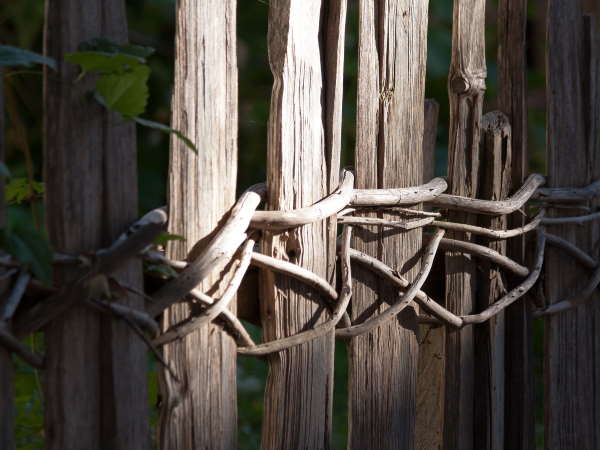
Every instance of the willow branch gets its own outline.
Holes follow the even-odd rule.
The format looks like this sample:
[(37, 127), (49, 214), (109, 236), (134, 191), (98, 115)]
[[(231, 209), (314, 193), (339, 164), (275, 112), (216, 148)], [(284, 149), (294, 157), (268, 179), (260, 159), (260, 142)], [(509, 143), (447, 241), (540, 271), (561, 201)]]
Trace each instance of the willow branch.
[(387, 206), (406, 205), (429, 202), (436, 198), (447, 189), (447, 183), (445, 179), (441, 178), (435, 178), (428, 183), (420, 186), (403, 188), (389, 189), (355, 189), (353, 198), (350, 205), (355, 207), (372, 206)]
[(0, 345), (13, 352), (19, 356), (23, 361), (36, 368), (43, 369), (43, 357), (32, 351), (26, 346), (21, 343), (10, 331), (8, 324), (4, 321), (0, 321)]
[(541, 201), (562, 203), (587, 201), (600, 196), (600, 179), (582, 188), (539, 188), (534, 198)]
[(396, 228), (404, 230), (410, 230), (423, 227), (429, 225), (434, 221), (434, 217), (427, 217), (422, 219), (405, 221), (395, 221), (378, 218), (362, 217), (346, 216), (338, 218), (338, 223), (342, 224), (385, 227)]
[(509, 230), (495, 230), (462, 223), (435, 221), (430, 225), (449, 230), (467, 232), (484, 236), (494, 239), (507, 239), (525, 234), (537, 228), (541, 222), (544, 214), (542, 211), (530, 222), (524, 226)]
[(332, 314), (331, 318), (324, 323), (318, 325), (313, 328), (296, 334), (291, 336), (258, 345), (253, 348), (242, 347), (238, 348), (238, 353), (244, 355), (260, 356), (284, 350), (310, 341), (334, 331), (336, 326), (344, 316), (352, 295), (352, 286), (349, 249), (350, 247), (351, 227), (347, 226), (344, 230), (342, 238), (343, 243), (341, 253), (342, 286), (338, 301)]
[(487, 259), (501, 267), (523, 277), (529, 275), (529, 269), (526, 267), (519, 264), (510, 258), (495, 251), (487, 247), (469, 242), (452, 239), (443, 238), (440, 244), (440, 249), (447, 250), (458, 251), (464, 253), (471, 254), (475, 256)]
[(399, 296), (399, 300), (380, 314), (360, 324), (354, 325), (350, 327), (336, 330), (336, 337), (347, 339), (366, 333), (394, 318), (400, 312), (411, 303), (420, 290), (430, 272), (440, 242), (444, 234), (444, 230), (437, 229), (424, 250), (424, 255), (422, 259), (422, 266), (415, 280), (411, 285), (403, 296)]
[(510, 214), (520, 209), (535, 193), (538, 188), (545, 183), (545, 179), (542, 175), (536, 174), (532, 174), (526, 180), (523, 185), (517, 192), (507, 199), (498, 201), (476, 199), (465, 197), (452, 195), (442, 194), (428, 202), (431, 205), (448, 209), (452, 209), (481, 214), (492, 215), (505, 215)]
[(590, 269), (595, 269), (598, 265), (597, 261), (590, 256), (574, 244), (563, 238), (553, 234), (546, 232), (547, 243), (564, 251), (569, 254), (586, 267)]
[[(399, 288), (403, 292), (409, 284), (407, 280), (386, 264), (368, 255), (351, 248), (350, 255), (352, 260), (361, 264), (379, 276), (387, 280)], [(415, 300), (430, 313), (443, 322), (457, 328), (462, 326), (462, 319), (451, 312), (442, 306), (430, 297), (424, 291), (420, 291), (415, 295)]]
[(86, 302), (102, 310), (124, 319), (126, 318), (147, 331), (153, 336), (160, 334), (160, 328), (156, 321), (145, 312), (144, 311), (140, 311), (125, 305), (113, 302), (109, 302), (92, 298), (88, 298)]
[(320, 221), (336, 214), (347, 206), (350, 202), (353, 196), (354, 175), (349, 170), (343, 170), (341, 176), (342, 181), (339, 188), (329, 196), (311, 206), (290, 211), (256, 211), (253, 216), (250, 225), (253, 228), (275, 230), (284, 230)]
[(543, 231), (538, 231), (536, 242), (536, 256), (533, 268), (525, 280), (500, 299), (485, 310), (478, 314), (463, 316), (462, 318), (465, 325), (482, 323), (494, 316), (528, 292), (538, 280), (543, 265), (546, 236)]
[(600, 220), (600, 212), (596, 212), (591, 214), (579, 216), (566, 217), (554, 218), (545, 218), (541, 221), (543, 225), (572, 224), (582, 224), (587, 222), (596, 220)]
[(248, 236), (247, 230), (253, 215), (261, 200), (261, 196), (264, 192), (264, 185), (255, 185), (247, 190), (234, 205), (225, 223), (210, 241), (200, 256), (187, 265), (178, 276), (163, 286), (154, 296), (154, 301), (149, 307), (149, 313), (153, 316), (157, 316), (170, 306), (186, 296), (190, 291), (200, 284), (205, 277), (221, 264), (229, 261)]
[(246, 241), (241, 250), (239, 266), (236, 268), (232, 278), (220, 299), (201, 313), (201, 314), (182, 324), (174, 326), (172, 329), (165, 332), (154, 341), (155, 345), (164, 345), (177, 339), (181, 339), (201, 327), (209, 323), (218, 316), (226, 309), (228, 308), (230, 303), (233, 299), (250, 264), (255, 240), (250, 238)]
[(30, 274), (23, 269), (19, 274), (10, 294), (2, 304), (1, 303), (0, 321), (6, 321), (11, 319), (19, 304), (25, 292), (27, 286), (31, 278)]

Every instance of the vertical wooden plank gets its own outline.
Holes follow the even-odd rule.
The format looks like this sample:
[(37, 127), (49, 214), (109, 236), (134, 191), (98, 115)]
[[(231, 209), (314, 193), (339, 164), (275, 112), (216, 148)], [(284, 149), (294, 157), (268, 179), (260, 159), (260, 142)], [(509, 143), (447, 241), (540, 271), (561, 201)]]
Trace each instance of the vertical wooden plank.
[[(175, 78), (172, 113), (172, 127), (181, 131), (194, 142), (199, 151), (195, 155), (176, 137), (171, 140), (169, 175), (169, 232), (184, 236), (186, 241), (171, 242), (166, 252), (174, 259), (185, 259), (193, 245), (212, 231), (235, 201), (237, 166), (237, 77), (236, 42), (236, 0), (182, 0), (177, 3)], [(160, 421), (160, 449), (189, 450), (203, 448), (234, 450), (237, 446), (236, 343), (220, 326), (210, 324), (164, 347), (164, 357), (171, 364), (182, 384), (175, 384), (166, 370), (161, 370), (163, 404)], [(164, 329), (189, 317), (192, 313), (191, 303), (182, 302), (170, 308), (163, 316)], [(204, 291), (218, 297), (227, 281), (219, 283), (223, 268), (217, 266), (211, 276), (198, 287)]]
[[(357, 120), (356, 179), (358, 188), (391, 188), (420, 184), (423, 176), (423, 113), (428, 1), (413, 0), (391, 1), (363, 1), (359, 2), (359, 62)], [(416, 396), (416, 382), (418, 355), (416, 311), (408, 307), (395, 320), (350, 341), (349, 385), (350, 419), (349, 449), (378, 449), (413, 448), (415, 436)], [(353, 242), (353, 247), (376, 257), (411, 279), (419, 269), (415, 256), (421, 247), (421, 231), (402, 232), (397, 230), (380, 232), (365, 229), (357, 232)], [(352, 317), (358, 323), (383, 310), (397, 298), (397, 292), (361, 270), (356, 270), (354, 283)]]
[[(323, 110), (321, 104), (323, 81), (319, 35), (319, 21), (322, 5), (321, 0), (307, 0), (300, 2), (289, 0), (271, 0), (269, 4), (269, 26), (268, 37), (269, 59), (274, 79), (269, 126), (267, 168), (268, 210), (288, 210), (309, 205), (323, 198), (328, 192), (328, 165), (324, 142)], [(263, 450), (290, 449), (326, 449), (330, 446), (334, 338), (332, 333), (313, 341), (270, 356), (262, 431), (262, 446)], [(329, 312), (309, 299), (312, 294), (303, 284), (268, 271), (262, 271), (261, 313), (264, 339), (268, 341), (295, 333), (312, 324), (319, 323), (327, 318)], [(335, 250), (335, 243), (329, 239), (326, 223), (321, 222), (280, 233), (265, 232), (263, 236), (263, 253), (296, 263), (321, 276), (326, 276), (328, 261)]]
[[(11, 355), (4, 347), (0, 346), (0, 448), (10, 450), (15, 449), (14, 434), (14, 383), (13, 381), (14, 373)], [(3, 79), (4, 75), (3, 71), (0, 67), (0, 162), (4, 162), (4, 97)], [(0, 229), (6, 225), (4, 192), (4, 177), (0, 175)], [(8, 294), (9, 283), (4, 280), (0, 282), (0, 296), (5, 299)]]
[[(419, 352), (417, 386), (417, 408), (415, 442), (415, 448), (419, 450), (439, 449), (442, 445), (443, 435), (444, 375), (445, 327), (422, 324), (419, 327)], [(438, 124), (439, 104), (434, 100), (427, 99), (425, 102), (424, 119), (423, 154), (423, 181), (431, 180), (434, 176), (435, 160), (435, 148)], [(428, 294), (437, 300), (444, 301), (444, 271), (443, 258), (437, 258), (431, 274), (423, 288)]]
[[(500, 0), (498, 4), (498, 107), (509, 119), (511, 126), (512, 167), (511, 171), (511, 193), (521, 186), (528, 174), (526, 63), (526, 42), (527, 0)], [(510, 448), (525, 450), (532, 450), (535, 446), (534, 402), (532, 346), (532, 327), (529, 301), (518, 301), (506, 309), (506, 404), (505, 431), (506, 445)], [(521, 264), (525, 264), (525, 247), (526, 235), (509, 240), (507, 250), (510, 257)], [(508, 228), (516, 228), (524, 225), (525, 217), (521, 214), (513, 214), (508, 219)], [(509, 277), (511, 285), (516, 281)]]
[[(120, 42), (128, 40), (124, 1), (118, 0), (88, 1), (84, 9), (79, 2), (71, 0), (46, 0), (45, 54), (58, 61), (58, 72), (44, 70), (46, 215), (49, 235), (55, 249), (66, 253), (79, 253), (95, 250), (108, 244), (137, 217), (136, 151), (134, 126), (107, 112), (98, 105), (87, 101), (87, 93), (93, 86), (93, 80), (89, 79), (74, 84), (78, 69), (63, 60), (65, 53), (76, 51), (80, 42), (101, 36)], [(46, 448), (66, 450), (84, 448), (92, 450), (108, 448), (115, 449), (147, 448), (149, 444), (144, 344), (124, 325), (79, 305), (75, 305), (68, 313), (48, 326), (46, 330)], [(141, 262), (131, 261), (115, 276), (120, 281), (137, 288), (141, 287)], [(77, 277), (77, 270), (57, 270), (56, 279), (59, 284)], [(144, 299), (131, 295), (116, 300), (143, 309)]]
[[(475, 198), (478, 190), (478, 176), (481, 115), (486, 73), (484, 35), (485, 0), (455, 0), (453, 14), (452, 53), (448, 84), (450, 104), (448, 193)], [(444, 448), (468, 450), (473, 449), (473, 387), (474, 383), (473, 334), (472, 326), (459, 330), (447, 330), (444, 438)], [(475, 298), (475, 265), (469, 256), (450, 251), (446, 256), (446, 307), (454, 313), (460, 315), (472, 313)], [(475, 219), (472, 215), (456, 212), (448, 214), (449, 220), (466, 223), (474, 223)], [(468, 233), (451, 232), (447, 237), (472, 240)]]
[[(474, 326), (475, 367), (474, 418), (474, 448), (479, 449), (501, 450), (505, 448), (504, 442), (505, 378), (505, 326), (504, 313), (501, 312), (485, 323)], [(478, 198), (493, 200), (502, 200), (508, 196), (511, 176), (511, 128), (507, 117), (499, 112), (491, 112), (483, 116), (481, 124), (482, 132), (480, 171), (481, 175)], [(487, 261), (483, 261), (478, 264), (477, 281), (477, 310), (482, 311), (499, 299), (509, 288), (502, 272), (493, 264)], [(507, 220), (506, 216), (481, 216), (478, 221), (481, 226), (493, 229), (506, 229)], [(506, 240), (494, 240), (483, 238), (480, 243), (502, 254), (506, 254), (507, 246)]]
[[(338, 187), (339, 181), (341, 149), (343, 79), (345, 34), (347, 7), (347, 0), (327, 0), (322, 6), (321, 50), (323, 59), (323, 80), (324, 102), (323, 110), (325, 147), (328, 183), (327, 188), (330, 193)], [(335, 253), (328, 253), (327, 278), (333, 285), (335, 276), (336, 257)], [(337, 231), (337, 223), (334, 219), (327, 222), (329, 240), (336, 239)]]
[[(588, 146), (586, 132), (589, 117), (586, 82), (589, 76), (585, 47), (582, 1), (565, 2), (557, 0), (548, 0), (547, 19), (547, 118), (548, 184), (553, 187), (570, 186), (582, 186), (590, 182), (596, 160), (595, 152)], [(576, 448), (581, 449), (597, 448), (595, 437), (597, 422), (594, 407), (594, 361), (593, 357), (595, 333), (594, 326), (594, 306), (588, 303), (575, 309), (548, 317), (545, 322), (545, 448), (555, 450)], [(549, 248), (545, 266), (545, 279), (546, 295), (549, 302), (553, 303), (578, 290), (588, 275), (576, 265), (565, 265), (560, 254)], [(585, 250), (592, 250), (590, 226), (552, 226), (549, 231), (569, 240)], [(549, 215), (568, 214), (565, 210), (550, 210)]]

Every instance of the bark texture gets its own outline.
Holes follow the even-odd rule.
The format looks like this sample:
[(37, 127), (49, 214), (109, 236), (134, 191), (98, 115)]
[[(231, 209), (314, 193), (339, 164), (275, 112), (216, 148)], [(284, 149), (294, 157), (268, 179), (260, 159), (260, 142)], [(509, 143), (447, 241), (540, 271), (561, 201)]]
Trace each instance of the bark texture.
[[(448, 84), (450, 104), (448, 194), (476, 197), (478, 189), (479, 151), (482, 107), (486, 73), (484, 33), (485, 0), (454, 0), (452, 51)], [(473, 331), (471, 327), (458, 330), (447, 330), (446, 351), (445, 413), (444, 428), (444, 448), (467, 450), (473, 449), (473, 390), (474, 382)], [(472, 313), (475, 300), (475, 264), (469, 255), (449, 251), (446, 255), (446, 307), (452, 312), (459, 315)], [(448, 220), (475, 224), (475, 216), (452, 211), (448, 216)], [(471, 240), (469, 233), (449, 232), (446, 238)]]
[[(585, 36), (582, 4), (580, 0), (569, 2), (548, 0), (547, 21), (547, 82), (548, 102), (547, 115), (548, 183), (552, 187), (587, 185), (598, 172), (598, 142), (590, 142), (589, 133), (593, 119), (596, 128), (598, 118), (591, 115), (590, 48), (589, 41)], [(591, 301), (572, 310), (550, 316), (545, 322), (545, 448), (554, 450), (569, 449), (594, 449), (598, 447), (597, 436), (598, 420), (594, 394), (596, 387), (594, 372), (597, 335), (597, 308)], [(563, 263), (562, 256), (553, 249), (549, 249), (545, 267), (546, 295), (550, 304), (577, 292), (588, 275), (577, 265)], [(587, 225), (577, 226), (548, 226), (548, 231), (568, 240), (586, 251), (592, 251), (597, 247), (591, 238), (597, 235), (594, 227)], [(550, 211), (550, 213), (565, 215), (565, 210)]]
[[(236, 42), (236, 0), (182, 0), (177, 3), (175, 84), (172, 102), (172, 127), (181, 131), (196, 144), (198, 154), (193, 153), (179, 140), (173, 137), (171, 144), (168, 186), (169, 232), (184, 236), (186, 240), (171, 242), (167, 250), (168, 257), (175, 259), (191, 259), (198, 254), (192, 248), (198, 241), (202, 242), (224, 217), (235, 201), (237, 166), (237, 77)], [(162, 403), (160, 422), (160, 449), (189, 450), (201, 448), (237, 450), (236, 345), (234, 339), (218, 325), (210, 324), (163, 348), (164, 357), (174, 369), (179, 381), (175, 380), (163, 369), (160, 374)], [(163, 316), (163, 329), (167, 328), (187, 319), (197, 311), (198, 305), (182, 299), (180, 303), (168, 309)], [(227, 284), (229, 267), (220, 265), (198, 288), (217, 299)]]
[[(339, 170), (339, 151), (335, 142), (339, 118), (325, 116), (321, 103), (324, 79), (320, 44), (326, 44), (325, 55), (339, 55), (339, 38), (319, 37), (319, 23), (323, 13), (327, 18), (324, 23), (342, 23), (331, 16), (340, 5), (329, 1), (330, 11), (324, 11), (321, 0), (294, 1), (290, 0), (271, 0), (269, 7), (268, 45), (270, 66), (274, 79), (271, 101), (267, 164), (267, 208), (271, 210), (288, 210), (311, 205), (324, 197), (338, 176), (332, 173)], [(312, 341), (270, 356), (262, 431), (262, 448), (266, 450), (287, 449), (326, 449), (330, 447), (332, 405), (334, 337), (332, 333)], [(261, 316), (265, 341), (288, 336), (327, 319), (331, 315), (315, 291), (298, 282), (264, 269), (261, 273)], [(282, 232), (264, 232), (263, 253), (300, 265), (330, 280), (335, 247), (334, 235), (325, 221)], [(325, 95), (327, 110), (330, 114), (337, 110), (335, 85), (330, 85)], [(337, 70), (326, 61), (328, 83), (339, 83)], [(327, 127), (327, 149), (325, 143), (324, 122)]]
[[(361, 0), (359, 4), (359, 62), (357, 118), (357, 139), (355, 159), (357, 189), (394, 188), (421, 184), (423, 175), (423, 116), (428, 2), (412, 0), (392, 1), (383, 0), (373, 1)], [(413, 448), (415, 436), (416, 388), (418, 353), (416, 310), (408, 307), (395, 320), (351, 341), (349, 348), (349, 449), (382, 449)], [(421, 245), (421, 230), (405, 231), (395, 229), (357, 228), (352, 247), (379, 259), (412, 280), (419, 270), (418, 255)], [(357, 265), (353, 270), (354, 284), (351, 316), (354, 322), (361, 322), (385, 309), (398, 298), (398, 292)], [(384, 213), (383, 219), (395, 218)]]
[[(137, 218), (137, 200), (135, 128), (96, 104), (90, 102), (87, 93), (94, 86), (90, 77), (74, 85), (78, 70), (74, 65), (64, 62), (64, 54), (76, 51), (80, 42), (101, 36), (120, 42), (128, 40), (124, 1), (118, 0), (97, 0), (86, 2), (85, 7), (75, 0), (46, 0), (45, 54), (55, 59), (59, 65), (57, 73), (46, 68), (44, 76), (46, 217), (49, 236), (56, 251), (77, 254), (107, 246)], [(146, 354), (144, 345), (125, 323), (106, 316), (78, 304), (46, 328), (46, 368), (45, 391), (46, 448), (50, 450), (94, 449), (146, 449), (149, 444), (146, 384)], [(130, 261), (114, 276), (118, 281), (139, 289), (142, 282), (140, 261)], [(144, 308), (143, 298), (117, 291), (113, 300), (137, 308)], [(77, 277), (76, 269), (56, 270), (56, 283), (61, 284)]]

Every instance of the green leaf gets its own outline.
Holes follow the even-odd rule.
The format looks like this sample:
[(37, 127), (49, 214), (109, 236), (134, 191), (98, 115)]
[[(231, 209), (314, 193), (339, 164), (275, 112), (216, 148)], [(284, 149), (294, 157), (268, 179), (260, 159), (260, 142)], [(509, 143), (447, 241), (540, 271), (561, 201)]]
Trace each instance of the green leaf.
[(139, 65), (124, 73), (115, 73), (102, 76), (96, 83), (96, 91), (101, 96), (105, 103), (107, 108), (120, 114), (126, 118), (130, 118), (138, 115), (144, 112), (148, 99), (149, 93), (147, 82), (150, 73), (150, 69), (144, 65)]
[(184, 142), (187, 147), (191, 149), (194, 153), (198, 153), (197, 149), (193, 142), (181, 132), (177, 130), (171, 128), (163, 124), (138, 117), (132, 117), (138, 124), (154, 129), (158, 130), (165, 133), (170, 133), (175, 135)]
[(8, 253), (18, 260), (22, 264), (28, 267), (37, 278), (44, 283), (51, 284), (52, 276), (52, 265), (53, 253), (48, 240), (45, 235), (41, 233), (29, 226), (24, 225), (20, 225), (9, 229), (4, 229), (0, 230), (0, 246)]
[(33, 64), (44, 64), (56, 70), (56, 62), (52, 58), (46, 57), (37, 53), (15, 47), (4, 45), (0, 45), (0, 67), (13, 66), (29, 66)]
[(121, 73), (131, 69), (145, 64), (145, 59), (129, 55), (100, 52), (77, 52), (65, 55), (65, 61), (80, 65), (82, 69), (83, 74), (90, 72), (102, 74)]
[(9, 177), (11, 176), (10, 172), (7, 166), (2, 162), (0, 162), (0, 176)]
[(185, 241), (186, 239), (182, 236), (165, 232), (161, 233), (158, 237), (154, 239), (153, 243), (157, 245), (163, 245), (169, 241)]
[(17, 177), (12, 177), (5, 188), (5, 193), (7, 204), (19, 204), (24, 201), (29, 200), (40, 194), (43, 194), (44, 190), (44, 184), (27, 178)]
[(148, 47), (130, 44), (118, 44), (107, 39), (103, 38), (96, 38), (91, 40), (82, 42), (78, 47), (80, 52), (89, 52), (91, 51), (109, 53), (118, 53), (135, 57), (145, 60), (145, 59), (153, 54), (155, 50), (151, 47)]

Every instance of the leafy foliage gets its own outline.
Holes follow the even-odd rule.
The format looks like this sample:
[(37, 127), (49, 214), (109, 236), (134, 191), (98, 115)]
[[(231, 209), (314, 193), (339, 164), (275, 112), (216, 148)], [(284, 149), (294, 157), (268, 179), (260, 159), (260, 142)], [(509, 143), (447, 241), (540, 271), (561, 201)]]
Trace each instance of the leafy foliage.
[(104, 39), (95, 39), (81, 44), (79, 52), (69, 54), (64, 57), (66, 61), (79, 65), (82, 70), (81, 77), (88, 73), (93, 73), (99, 75), (95, 88), (95, 98), (106, 108), (119, 114), (126, 120), (133, 120), (140, 125), (175, 135), (184, 142), (186, 146), (196, 152), (196, 148), (192, 142), (180, 132), (160, 123), (138, 117), (145, 112), (149, 96), (148, 81), (151, 70), (145, 59), (152, 54), (154, 50), (148, 47), (133, 45), (120, 45)]
[(44, 64), (56, 70), (56, 63), (52, 58), (46, 57), (34, 52), (11, 46), (4, 45), (0, 45), (0, 67), (30, 66), (34, 64)]
[(175, 234), (165, 232), (161, 234), (154, 240), (154, 244), (159, 245), (163, 245), (167, 243), (169, 241), (185, 241), (186, 239), (182, 236)]
[(30, 200), (44, 193), (44, 184), (36, 181), (21, 177), (12, 177), (5, 188), (5, 193), (7, 204), (20, 204), (25, 201)]
[(29, 268), (36, 278), (45, 283), (50, 285), (52, 278), (52, 263), (53, 253), (48, 240), (46, 236), (28, 224), (24, 223), (18, 223), (0, 230), (0, 247), (23, 265)]

